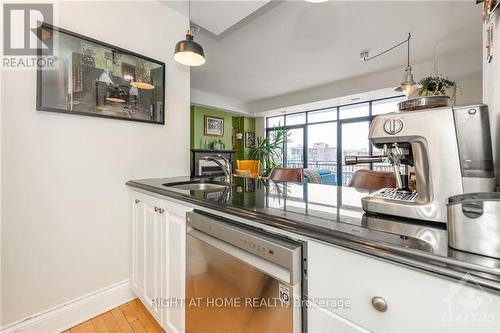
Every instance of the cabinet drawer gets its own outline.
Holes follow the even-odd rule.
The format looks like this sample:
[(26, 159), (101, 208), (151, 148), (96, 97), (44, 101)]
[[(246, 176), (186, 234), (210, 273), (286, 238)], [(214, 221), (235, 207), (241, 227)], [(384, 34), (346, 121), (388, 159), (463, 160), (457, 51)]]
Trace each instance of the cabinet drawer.
[[(338, 247), (316, 242), (308, 242), (308, 289), (309, 299), (324, 302), (322, 306), (344, 318), (371, 331), (454, 331), (469, 331), (473, 332), (486, 331), (500, 332), (500, 296), (477, 286), (464, 285), (464, 281), (457, 281), (395, 264), (370, 256)], [(373, 297), (381, 297), (379, 305), (386, 304), (387, 310), (383, 312), (376, 310), (372, 303)], [(468, 276), (464, 276), (464, 280), (472, 278)], [(347, 304), (339, 307), (338, 304)]]

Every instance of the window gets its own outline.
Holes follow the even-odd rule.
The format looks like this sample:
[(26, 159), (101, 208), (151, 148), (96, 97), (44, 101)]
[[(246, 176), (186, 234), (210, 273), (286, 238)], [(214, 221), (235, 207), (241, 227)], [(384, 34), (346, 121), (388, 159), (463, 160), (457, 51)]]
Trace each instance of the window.
[(307, 168), (310, 168), (318, 170), (329, 170), (332, 174), (329, 183), (336, 183), (337, 163), (337, 126), (336, 122), (325, 123), (308, 125), (307, 130), (308, 135), (307, 142), (307, 148), (308, 159)]
[(300, 124), (304, 124), (306, 121), (306, 117), (305, 113), (298, 113), (296, 114), (286, 115), (286, 124), (287, 126)]
[[(273, 161), (277, 166), (283, 166), (284, 164), (284, 147), (283, 145), (281, 157), (277, 158), (275, 157), (274, 156)], [(267, 129), (267, 137), (274, 141), (274, 137), (276, 133), (276, 132), (277, 131), (273, 130), (273, 127)]]
[(370, 106), (369, 108), (369, 103), (364, 103), (360, 104), (356, 104), (342, 107), (339, 108), (339, 119), (344, 119), (361, 117), (365, 117), (369, 116)]
[(347, 186), (354, 173), (360, 169), (385, 170), (392, 170), (388, 164), (371, 164), (348, 166), (343, 162), (346, 155), (369, 155), (382, 153), (368, 142), (368, 134), (370, 123), (375, 115), (398, 111), (397, 104), (405, 99), (402, 95), (390, 98), (324, 109), (267, 118), (268, 135), (272, 134), (272, 128), (279, 125), (288, 127), (289, 140), (283, 148), (283, 161), (275, 161), (287, 167), (300, 167), (313, 169), (319, 171), (322, 184)]
[(332, 109), (327, 109), (316, 111), (312, 111), (308, 113), (308, 123), (322, 122), (336, 120), (337, 118), (337, 108), (330, 108)]
[(284, 116), (276, 116), (278, 117), (273, 117), (267, 118), (267, 128), (271, 128), (275, 127), (282, 126), (285, 124), (284, 120)]
[(377, 115), (387, 113), (396, 112), (399, 110), (398, 107), (398, 103), (399, 103), (405, 100), (405, 98), (403, 97), (395, 97), (397, 98), (393, 98), (376, 101), (372, 102), (372, 115)]
[(293, 128), (288, 130), (288, 141), (286, 144), (286, 166), (289, 167), (299, 167), (299, 168), (303, 167), (304, 161), (304, 132), (303, 128)]
[(367, 136), (369, 129), (369, 121), (364, 121), (360, 122), (342, 123), (342, 153), (341, 157), (342, 163), (342, 186), (347, 186), (356, 171), (362, 169), (370, 169), (370, 164), (345, 165), (344, 161), (346, 156), (351, 155), (359, 155), (363, 156), (370, 155), (370, 144)]

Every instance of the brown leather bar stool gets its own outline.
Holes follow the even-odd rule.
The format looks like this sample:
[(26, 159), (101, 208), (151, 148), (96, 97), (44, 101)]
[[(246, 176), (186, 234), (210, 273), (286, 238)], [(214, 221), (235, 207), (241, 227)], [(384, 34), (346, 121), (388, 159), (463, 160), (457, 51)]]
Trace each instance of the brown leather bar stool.
[(395, 175), (393, 172), (375, 171), (362, 169), (355, 172), (348, 185), (348, 187), (354, 187), (367, 189), (372, 190), (378, 190), (384, 188), (396, 188), (396, 182)]
[(271, 172), (268, 179), (270, 179), (277, 182), (298, 182), (303, 183), (304, 179), (304, 175), (303, 168), (275, 168), (271, 170)]

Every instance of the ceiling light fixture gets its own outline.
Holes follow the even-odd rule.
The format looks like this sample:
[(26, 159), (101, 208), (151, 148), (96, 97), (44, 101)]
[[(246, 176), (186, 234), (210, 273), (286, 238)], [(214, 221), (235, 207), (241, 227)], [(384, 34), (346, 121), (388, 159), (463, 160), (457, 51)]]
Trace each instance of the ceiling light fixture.
[(306, 2), (313, 3), (321, 3), (329, 1), (327, 0), (305, 0)]
[(410, 64), (410, 45), (411, 33), (408, 33), (408, 38), (400, 43), (390, 48), (371, 57), (369, 57), (368, 51), (361, 52), (360, 57), (362, 61), (368, 61), (378, 57), (402, 45), (407, 44), (407, 65), (405, 69), (405, 80), (394, 90), (401, 92), (403, 92), (405, 96), (409, 96), (413, 94), (419, 87), (419, 86), (414, 80), (412, 72), (412, 68)]
[[(199, 66), (204, 64), (206, 60), (202, 46), (194, 41), (193, 34), (193, 28), (190, 26), (187, 30), (186, 35), (186, 39), (178, 42), (175, 47), (174, 56), (174, 60), (181, 64), (188, 66)], [(190, 8), (191, 10), (190, 0), (188, 2), (188, 15), (189, 23), (191, 26), (190, 15)]]

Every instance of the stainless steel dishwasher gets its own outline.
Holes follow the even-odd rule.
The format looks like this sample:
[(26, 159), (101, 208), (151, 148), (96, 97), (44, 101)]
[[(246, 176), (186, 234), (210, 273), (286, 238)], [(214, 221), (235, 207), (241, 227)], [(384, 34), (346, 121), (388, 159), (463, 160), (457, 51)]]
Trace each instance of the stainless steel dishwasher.
[(278, 237), (260, 230), (249, 229), (202, 212), (187, 213), (186, 270), (186, 333), (217, 332), (253, 332), (257, 333), (302, 332), (302, 311), (301, 307), (302, 283), (302, 247), (301, 243)]

